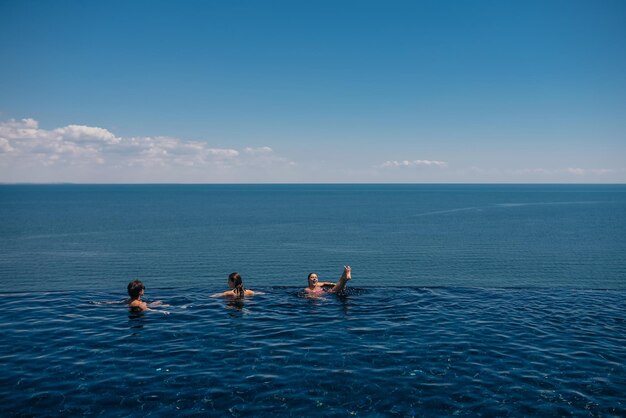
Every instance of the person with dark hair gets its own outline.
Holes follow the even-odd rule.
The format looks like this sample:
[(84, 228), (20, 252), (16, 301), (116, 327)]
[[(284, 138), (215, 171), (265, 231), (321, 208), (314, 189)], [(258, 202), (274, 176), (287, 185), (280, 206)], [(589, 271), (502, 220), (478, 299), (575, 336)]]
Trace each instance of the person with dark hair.
[(128, 304), (131, 310), (138, 311), (149, 310), (147, 303), (141, 300), (141, 298), (144, 294), (145, 290), (145, 287), (142, 282), (138, 280), (133, 280), (128, 285), (128, 292), (130, 299), (128, 302)]
[(237, 297), (252, 296), (258, 293), (248, 289), (244, 289), (243, 282), (241, 275), (237, 272), (232, 272), (228, 277), (228, 285), (231, 290), (225, 292), (212, 295), (213, 296)]
[[(132, 311), (139, 312), (139, 311), (152, 310), (149, 306), (159, 306), (166, 307), (170, 305), (165, 305), (158, 301), (149, 304), (141, 300), (141, 299), (145, 292), (145, 287), (143, 283), (139, 280), (133, 280), (128, 285), (128, 293), (130, 298), (128, 302), (128, 305)], [(170, 312), (164, 311), (158, 311), (167, 314)]]
[[(329, 282), (319, 282), (317, 273), (310, 273), (308, 277), (308, 287), (304, 289), (307, 295), (316, 296), (321, 294), (324, 292), (339, 293), (343, 291), (347, 285), (347, 281), (351, 280), (351, 266), (344, 266), (343, 272), (338, 282), (337, 283)], [(331, 288), (327, 290), (327, 288)]]

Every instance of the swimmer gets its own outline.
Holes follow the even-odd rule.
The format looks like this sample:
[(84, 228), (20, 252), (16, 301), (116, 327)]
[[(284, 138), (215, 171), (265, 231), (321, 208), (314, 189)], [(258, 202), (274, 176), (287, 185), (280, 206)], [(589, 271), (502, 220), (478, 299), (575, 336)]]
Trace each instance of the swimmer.
[(147, 303), (141, 300), (141, 298), (145, 292), (145, 287), (142, 282), (138, 280), (134, 280), (128, 284), (128, 293), (131, 299), (127, 302), (132, 311), (138, 311), (149, 310)]
[(347, 281), (351, 280), (351, 266), (344, 266), (343, 272), (338, 282), (337, 283), (329, 282), (319, 282), (317, 273), (310, 273), (308, 277), (308, 282), (309, 286), (305, 288), (305, 292), (309, 295), (315, 296), (321, 294), (325, 291), (324, 287), (332, 287), (326, 291), (333, 293), (337, 293), (342, 292), (345, 288)]
[(241, 275), (237, 272), (232, 272), (228, 277), (228, 287), (233, 289), (222, 293), (218, 293), (211, 296), (237, 297), (252, 296), (261, 292), (255, 292), (249, 289), (245, 289), (243, 285), (243, 281)]
[[(148, 306), (161, 306), (166, 307), (170, 305), (163, 304), (159, 301), (153, 302), (149, 304), (141, 300), (141, 298), (145, 292), (145, 287), (142, 282), (138, 280), (134, 280), (128, 284), (128, 293), (130, 297), (128, 304), (131, 310), (136, 312), (138, 311), (153, 310)], [(165, 314), (169, 314), (169, 312), (165, 311), (159, 311)]]

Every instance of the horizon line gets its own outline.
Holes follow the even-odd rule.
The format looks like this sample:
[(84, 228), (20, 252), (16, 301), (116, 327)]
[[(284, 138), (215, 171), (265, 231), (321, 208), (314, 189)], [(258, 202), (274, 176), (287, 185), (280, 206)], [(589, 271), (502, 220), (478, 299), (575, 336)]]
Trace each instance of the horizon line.
[(463, 182), (216, 182), (212, 183), (192, 182), (104, 182), (96, 182), (0, 182), (1, 186), (14, 185), (260, 185), (359, 185), (626, 185), (626, 182), (606, 182), (602, 183), (592, 182), (581, 183), (565, 182)]

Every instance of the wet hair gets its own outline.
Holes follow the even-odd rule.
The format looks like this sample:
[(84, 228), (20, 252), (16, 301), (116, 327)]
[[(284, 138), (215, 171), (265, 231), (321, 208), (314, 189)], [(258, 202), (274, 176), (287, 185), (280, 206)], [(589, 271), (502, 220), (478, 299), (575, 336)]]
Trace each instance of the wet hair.
[(142, 290), (145, 290), (145, 287), (142, 282), (138, 280), (134, 280), (128, 284), (128, 293), (131, 299), (136, 300), (134, 299), (138, 299)]
[(228, 277), (229, 281), (233, 283), (234, 287), (234, 291), (238, 296), (243, 297), (245, 294), (245, 290), (243, 286), (243, 283), (241, 275), (237, 272), (232, 272)]

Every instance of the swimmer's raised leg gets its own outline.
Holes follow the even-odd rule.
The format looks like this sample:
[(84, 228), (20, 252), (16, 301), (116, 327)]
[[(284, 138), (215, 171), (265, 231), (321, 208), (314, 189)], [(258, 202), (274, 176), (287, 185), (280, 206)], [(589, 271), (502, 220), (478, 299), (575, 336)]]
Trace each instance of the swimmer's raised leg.
[(349, 266), (344, 266), (344, 269), (342, 274), (337, 284), (329, 291), (335, 293), (340, 292), (344, 290), (346, 286), (348, 281), (351, 280), (351, 267)]

